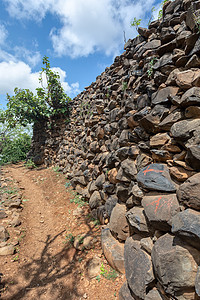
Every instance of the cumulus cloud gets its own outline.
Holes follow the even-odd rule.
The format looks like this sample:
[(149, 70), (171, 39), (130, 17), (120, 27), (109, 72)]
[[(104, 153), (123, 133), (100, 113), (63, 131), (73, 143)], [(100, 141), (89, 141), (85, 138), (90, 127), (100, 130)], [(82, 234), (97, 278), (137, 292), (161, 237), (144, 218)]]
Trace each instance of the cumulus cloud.
[(31, 69), (28, 65), (23, 62), (15, 62), (12, 61), (8, 62), (1, 62), (0, 65), (0, 93), (4, 94), (5, 93), (12, 93), (15, 87), (23, 88), (25, 89), (26, 88), (32, 90), (39, 86), (38, 78), (39, 74), (40, 73), (33, 73), (32, 74)]
[(28, 18), (41, 21), (46, 16), (47, 12), (55, 15), (59, 18), (61, 25), (59, 28), (52, 28), (50, 35), (55, 53), (60, 56), (67, 55), (73, 58), (82, 56), (86, 56), (97, 51), (102, 51), (108, 55), (117, 55), (122, 47), (124, 40), (124, 30), (127, 39), (136, 35), (136, 31), (130, 27), (130, 23), (135, 17), (145, 20), (156, 0), (76, 0), (2, 0), (7, 3), (7, 8), (10, 14), (14, 17), (23, 19)]
[[(13, 94), (14, 88), (16, 87), (24, 89), (29, 89), (34, 92), (37, 87), (41, 87), (38, 79), (39, 77), (39, 72), (32, 72), (30, 66), (25, 63), (21, 61), (16, 62), (12, 61), (6, 62), (5, 61), (0, 63), (0, 94), (4, 94), (6, 93)], [(53, 68), (53, 70), (59, 73), (61, 82), (67, 94), (71, 97), (75, 96), (79, 91), (79, 84), (77, 83), (69, 84), (65, 81), (66, 77), (66, 72), (59, 68)]]

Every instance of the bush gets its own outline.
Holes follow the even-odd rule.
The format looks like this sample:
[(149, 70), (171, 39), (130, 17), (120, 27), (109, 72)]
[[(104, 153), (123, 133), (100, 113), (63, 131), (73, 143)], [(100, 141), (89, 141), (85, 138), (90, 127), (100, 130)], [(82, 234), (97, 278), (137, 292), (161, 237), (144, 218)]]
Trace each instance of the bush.
[(0, 165), (7, 163), (16, 163), (25, 159), (27, 154), (30, 149), (31, 143), (31, 137), (29, 134), (25, 133), (21, 133), (18, 137), (17, 135), (14, 139), (7, 137), (5, 138), (1, 145), (0, 160)]

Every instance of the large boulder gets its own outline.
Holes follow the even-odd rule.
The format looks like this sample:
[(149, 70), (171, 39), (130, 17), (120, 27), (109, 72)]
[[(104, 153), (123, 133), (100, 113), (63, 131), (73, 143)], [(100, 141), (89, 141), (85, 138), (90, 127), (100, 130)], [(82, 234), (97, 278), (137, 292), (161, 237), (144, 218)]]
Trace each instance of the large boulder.
[(137, 180), (140, 185), (145, 189), (161, 191), (166, 192), (173, 192), (176, 190), (175, 186), (171, 180), (170, 176), (169, 171), (166, 165), (162, 164), (154, 163), (156, 164), (151, 164), (140, 170), (137, 176)]
[(177, 214), (180, 210), (179, 204), (177, 199), (176, 194), (158, 194), (156, 195), (147, 195), (143, 198), (142, 203), (142, 204), (144, 208), (145, 215), (146, 215), (149, 222), (154, 228), (159, 230), (166, 231), (170, 230), (171, 225), (172, 221), (172, 217)]
[(124, 255), (125, 261), (125, 268), (127, 281), (130, 288), (133, 293), (133, 295), (141, 299), (145, 299), (146, 294), (146, 290), (151, 286), (155, 278), (154, 277), (151, 259), (151, 256), (144, 251), (140, 248), (140, 244), (138, 241), (134, 241), (132, 237), (130, 237), (126, 240), (125, 245)]
[[(160, 237), (155, 243), (151, 255), (155, 273), (156, 277), (160, 283), (163, 287), (165, 292), (176, 298), (176, 296), (186, 293), (187, 291), (194, 290), (196, 276), (198, 265), (200, 262), (200, 254), (198, 250), (187, 245), (180, 239), (169, 234), (164, 234), (166, 235)], [(194, 299), (194, 292), (192, 296), (190, 299)]]
[(200, 173), (194, 175), (188, 179), (181, 185), (180, 186), (177, 191), (177, 196), (180, 202), (189, 207), (198, 210), (200, 210)]
[(176, 234), (183, 238), (189, 243), (200, 250), (200, 212), (190, 209), (186, 209), (186, 210), (175, 215), (172, 220), (172, 233)]

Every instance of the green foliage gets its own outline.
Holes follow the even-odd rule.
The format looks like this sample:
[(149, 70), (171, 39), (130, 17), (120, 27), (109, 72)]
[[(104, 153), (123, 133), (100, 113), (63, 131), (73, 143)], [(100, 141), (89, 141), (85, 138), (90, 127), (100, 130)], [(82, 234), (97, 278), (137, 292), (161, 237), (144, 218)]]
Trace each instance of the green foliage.
[(100, 269), (100, 275), (101, 275), (105, 278), (109, 280), (113, 280), (113, 281), (118, 277), (118, 273), (113, 269), (111, 267), (109, 272), (106, 268), (105, 270), (105, 268), (102, 262)]
[(88, 204), (84, 201), (83, 201), (82, 197), (75, 192), (74, 194), (73, 192), (73, 195), (74, 197), (70, 199), (70, 202), (73, 203), (78, 204), (79, 208), (80, 207), (87, 205)]
[(138, 30), (138, 26), (140, 25), (141, 21), (141, 19), (137, 19), (135, 16), (134, 19), (131, 23), (132, 28), (133, 27), (136, 27), (136, 30)]
[(30, 128), (22, 128), (22, 126), (16, 125), (15, 128), (10, 128), (7, 122), (3, 120), (3, 122), (5, 122), (0, 124), (0, 129), (1, 133), (0, 134), (0, 165), (7, 163), (15, 163), (22, 160), (26, 159), (26, 156), (29, 150), (30, 150), (31, 142)]
[(66, 238), (66, 243), (69, 243), (72, 247), (75, 239), (75, 237), (70, 233), (66, 235), (65, 240)]
[(160, 9), (158, 14), (158, 18), (161, 19), (163, 15), (163, 8), (164, 4), (169, 0), (163, 0), (161, 4), (161, 9)]
[(36, 96), (29, 89), (23, 89), (15, 88), (14, 93), (16, 95), (12, 96), (7, 95), (8, 103), (7, 102), (6, 118), (10, 126), (11, 127), (15, 127), (17, 123), (23, 126), (44, 120), (47, 120), (49, 117), (68, 113), (69, 109), (68, 104), (71, 99), (65, 94), (60, 82), (60, 77), (57, 73), (53, 72), (50, 68), (50, 64), (47, 56), (43, 57), (43, 64), (44, 66), (40, 74), (39, 81), (41, 84), (41, 88), (36, 88)]
[(149, 20), (148, 25), (149, 26), (154, 16), (153, 17), (153, 12), (157, 10), (156, 9), (154, 5), (151, 10), (151, 15)]
[(153, 72), (153, 66), (157, 60), (157, 59), (158, 58), (154, 57), (150, 60), (149, 65), (147, 72), (148, 78), (150, 78), (152, 76)]
[(33, 159), (29, 159), (25, 162), (24, 166), (29, 169), (32, 169), (37, 167), (33, 161), (31, 160)]
[(123, 82), (122, 85), (122, 90), (125, 91), (127, 91), (125, 90), (129, 87), (128, 86), (127, 82)]
[(65, 185), (66, 189), (67, 188), (71, 186), (71, 183), (70, 182), (66, 182)]

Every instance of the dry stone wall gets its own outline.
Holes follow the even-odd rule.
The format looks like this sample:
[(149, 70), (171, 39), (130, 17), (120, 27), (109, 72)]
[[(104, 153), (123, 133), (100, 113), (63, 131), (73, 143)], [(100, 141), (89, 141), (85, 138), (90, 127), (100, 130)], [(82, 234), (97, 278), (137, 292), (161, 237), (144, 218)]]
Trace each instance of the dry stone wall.
[[(127, 281), (120, 290), (119, 299), (123, 300), (140, 299), (172, 299), (185, 300), (200, 299), (200, 125), (200, 36), (198, 25), (200, 18), (200, 1), (183, 0), (167, 1), (163, 9), (163, 18), (151, 23), (148, 29), (139, 28), (139, 36), (125, 44), (125, 52), (120, 56), (116, 57), (114, 63), (103, 72), (95, 81), (73, 100), (71, 107), (71, 121), (66, 127), (53, 160), (66, 175), (77, 192), (87, 199), (94, 215), (98, 217), (102, 224), (108, 224), (102, 230), (102, 248), (111, 265), (121, 272), (125, 271)], [(50, 154), (47, 149), (44, 158), (48, 160)], [(51, 145), (47, 143), (47, 148), (51, 149)]]

